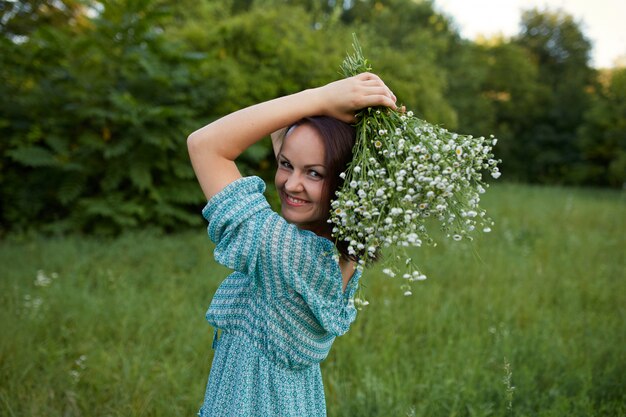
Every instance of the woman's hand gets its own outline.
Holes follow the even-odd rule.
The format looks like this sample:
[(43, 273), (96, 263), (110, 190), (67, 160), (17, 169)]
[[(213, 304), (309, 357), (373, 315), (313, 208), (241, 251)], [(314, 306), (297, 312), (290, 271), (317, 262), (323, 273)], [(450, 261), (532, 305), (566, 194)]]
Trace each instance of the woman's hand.
[(322, 114), (350, 123), (355, 122), (355, 112), (366, 107), (381, 106), (386, 106), (396, 110), (396, 97), (392, 92), (378, 76), (374, 74), (365, 72), (353, 77), (336, 81), (316, 89), (318, 94)]

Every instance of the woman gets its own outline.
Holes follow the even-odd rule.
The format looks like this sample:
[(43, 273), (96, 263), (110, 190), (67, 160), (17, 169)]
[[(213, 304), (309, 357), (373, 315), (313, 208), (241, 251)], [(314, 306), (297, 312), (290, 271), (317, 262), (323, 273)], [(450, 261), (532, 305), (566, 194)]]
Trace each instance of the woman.
[[(224, 117), (192, 133), (188, 139), (188, 147), (193, 168), (208, 202), (202, 213), (209, 223), (208, 232), (215, 245), (215, 260), (236, 271), (219, 286), (207, 314), (207, 319), (215, 328), (214, 346), (215, 352), (205, 397), (199, 416), (326, 416), (325, 401), (319, 364), (327, 355), (335, 337), (346, 333), (357, 312), (351, 302), (360, 276), (353, 259), (333, 244), (328, 223), (330, 200), (340, 183), (339, 174), (350, 160), (354, 134), (346, 123), (353, 122), (355, 111), (368, 106), (387, 106), (395, 109), (396, 98), (380, 78), (373, 74), (363, 74), (245, 108)], [(234, 162), (243, 151), (263, 137), (291, 125), (284, 135), (273, 135), (278, 164), (275, 181), (282, 205), (281, 216), (271, 211), (263, 195), (265, 185), (259, 177), (242, 178)]]

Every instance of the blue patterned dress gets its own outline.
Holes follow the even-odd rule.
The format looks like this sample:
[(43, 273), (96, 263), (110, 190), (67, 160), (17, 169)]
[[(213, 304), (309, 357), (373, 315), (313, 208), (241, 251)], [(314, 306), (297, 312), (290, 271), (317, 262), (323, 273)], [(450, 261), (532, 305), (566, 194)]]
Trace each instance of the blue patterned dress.
[(357, 270), (349, 281), (346, 290), (342, 292), (342, 275), (336, 260), (337, 250), (331, 241), (289, 223), (271, 209), (263, 194), (266, 185), (259, 177), (246, 177), (234, 181), (213, 197), (203, 210), (203, 216), (209, 221), (208, 234), (216, 245), (214, 256), (216, 261), (236, 271), (224, 280), (214, 295), (206, 317), (215, 330), (214, 344), (215, 352), (204, 401), (198, 415), (204, 417), (264, 416), (318, 417), (327, 415), (319, 363), (327, 356), (335, 337), (345, 333), (356, 316), (353, 299), (361, 273)]

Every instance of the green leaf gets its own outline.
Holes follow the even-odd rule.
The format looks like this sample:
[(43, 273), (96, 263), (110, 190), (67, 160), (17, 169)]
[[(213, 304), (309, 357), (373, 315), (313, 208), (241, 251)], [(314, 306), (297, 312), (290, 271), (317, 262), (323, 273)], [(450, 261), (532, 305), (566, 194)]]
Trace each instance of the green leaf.
[(58, 166), (58, 162), (53, 154), (47, 149), (37, 146), (29, 146), (31, 147), (20, 148), (9, 151), (8, 154), (14, 160), (26, 166), (33, 167), (51, 167)]
[(146, 162), (139, 162), (131, 163), (129, 170), (129, 176), (133, 184), (142, 191), (147, 189), (152, 186), (152, 176), (150, 171), (150, 167)]
[(63, 205), (67, 205), (72, 202), (76, 200), (84, 190), (86, 185), (86, 179), (84, 175), (68, 175), (63, 181), (59, 187), (57, 191), (59, 200)]

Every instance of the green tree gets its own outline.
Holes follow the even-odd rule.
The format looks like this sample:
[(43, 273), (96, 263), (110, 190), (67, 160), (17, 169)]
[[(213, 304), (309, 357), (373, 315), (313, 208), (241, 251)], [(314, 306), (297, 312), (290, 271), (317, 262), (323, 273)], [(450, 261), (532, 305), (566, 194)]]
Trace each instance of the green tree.
[(19, 1), (4, 1), (0, 2), (0, 34), (7, 38), (22, 41), (30, 35), (37, 27), (44, 26), (75, 28), (78, 32), (82, 27), (89, 22), (86, 13), (91, 7), (90, 3), (95, 3), (85, 0), (24, 0)]
[(447, 80), (445, 96), (456, 112), (458, 123), (456, 127), (459, 131), (468, 134), (479, 134), (494, 133), (496, 123), (493, 102), (487, 94), (489, 65), (487, 48), (469, 41), (459, 39), (452, 43), (445, 58), (444, 65), (446, 69)]
[(2, 114), (7, 116), (0, 125), (4, 139), (2, 151), (4, 163), (0, 179), (3, 224), (16, 228), (33, 222), (55, 230), (78, 229), (88, 231), (117, 232), (125, 228), (154, 224), (167, 228), (200, 222), (187, 208), (201, 200), (201, 194), (195, 185), (184, 146), (184, 138), (194, 124), (192, 85), (195, 79), (190, 70), (193, 60), (185, 56), (178, 44), (162, 34), (163, 11), (150, 0), (102, 2), (102, 11), (78, 32), (69, 26), (42, 25), (32, 32), (25, 43), (17, 43), (5, 38), (2, 44), (3, 60), (7, 63), (8, 73), (3, 93), (12, 99), (2, 101)]
[(537, 66), (526, 49), (503, 38), (483, 39), (477, 42), (461, 41), (454, 43), (446, 63), (448, 75), (448, 89), (446, 95), (458, 115), (459, 123), (458, 130), (464, 133), (481, 135), (494, 134), (499, 140), (496, 153), (503, 161), (500, 167), (507, 179), (519, 179), (526, 168), (526, 162), (519, 156), (524, 154), (524, 145), (519, 136), (532, 127), (532, 120), (537, 117), (537, 96), (540, 89)]
[(539, 73), (537, 64), (529, 58), (528, 51), (513, 43), (499, 43), (487, 49), (487, 78), (483, 95), (490, 101), (495, 121), (494, 132), (500, 140), (496, 151), (503, 161), (501, 168), (507, 177), (511, 179), (524, 179), (523, 175), (529, 161), (525, 157), (527, 144), (524, 140), (524, 133), (534, 129), (534, 121), (542, 116), (538, 102), (538, 97), (542, 89), (539, 79)]
[[(181, 39), (188, 49), (203, 56), (194, 69), (198, 76), (199, 81), (195, 88), (197, 95), (209, 94), (212, 98), (194, 109), (202, 118), (202, 124), (249, 105), (326, 83), (338, 78), (338, 66), (341, 61), (345, 45), (341, 39), (349, 39), (349, 32), (340, 27), (327, 27), (324, 31), (315, 29), (305, 9), (299, 6), (281, 5), (274, 7), (263, 7), (252, 4), (243, 12), (227, 2), (220, 6), (213, 6), (200, 9), (186, 19), (185, 25), (178, 28), (168, 28), (168, 32)], [(273, 177), (272, 167), (274, 157), (270, 143), (267, 139), (247, 149), (238, 161), (242, 174), (257, 174), (269, 180)], [(212, 21), (211, 25), (207, 27), (206, 21)]]
[(518, 138), (524, 145), (516, 156), (527, 168), (522, 174), (522, 178), (533, 181), (550, 182), (574, 182), (573, 167), (581, 160), (576, 143), (576, 133), (590, 102), (589, 87), (593, 85), (595, 77), (594, 71), (589, 65), (589, 56), (592, 46), (580, 29), (580, 24), (569, 15), (561, 11), (552, 12), (535, 10), (525, 11), (522, 16), (522, 30), (515, 43), (527, 49), (538, 66), (539, 86), (536, 97), (536, 113), (529, 115), (531, 123), (530, 128), (522, 132), (516, 132)]
[(577, 173), (580, 182), (593, 185), (609, 185), (615, 187), (626, 187), (626, 67), (607, 72), (606, 79), (595, 96), (591, 106), (585, 114), (583, 123), (578, 132), (579, 144), (584, 160), (578, 166)]
[(365, 0), (350, 3), (349, 7), (344, 6), (342, 21), (357, 33), (369, 60), (373, 63), (374, 71), (380, 74), (391, 87), (400, 100), (419, 115), (433, 123), (442, 124), (450, 128), (457, 128), (457, 115), (446, 96), (447, 82), (445, 60), (449, 53), (449, 48), (458, 35), (452, 28), (447, 18), (436, 12), (430, 2), (415, 2), (404, 0)]

